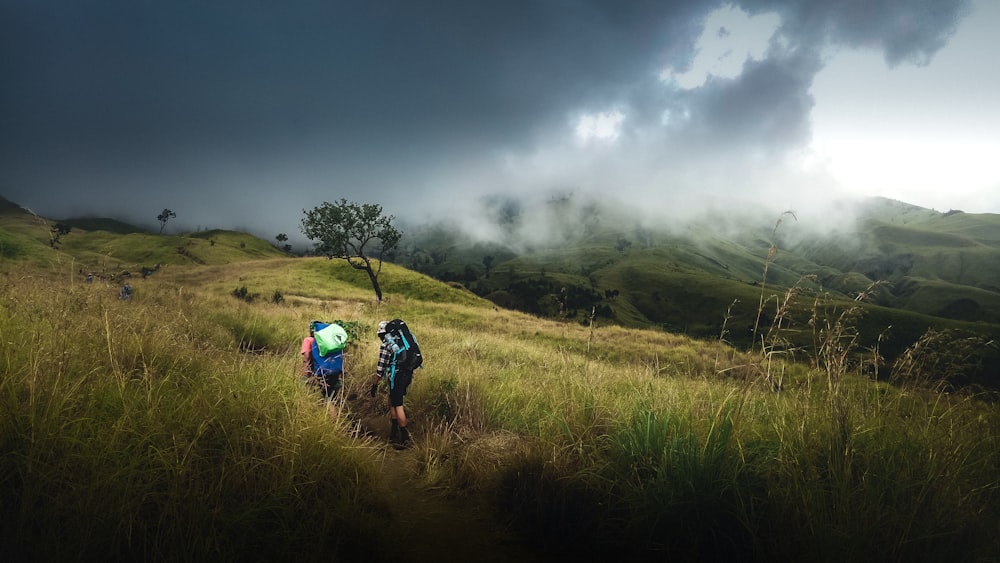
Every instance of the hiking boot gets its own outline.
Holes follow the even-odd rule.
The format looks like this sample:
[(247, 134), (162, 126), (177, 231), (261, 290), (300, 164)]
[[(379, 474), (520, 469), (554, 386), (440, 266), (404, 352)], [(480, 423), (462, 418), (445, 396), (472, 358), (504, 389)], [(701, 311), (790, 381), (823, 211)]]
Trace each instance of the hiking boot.
[(404, 427), (399, 427), (399, 434), (398, 438), (393, 438), (392, 443), (393, 447), (398, 450), (409, 448), (412, 444), (408, 430)]

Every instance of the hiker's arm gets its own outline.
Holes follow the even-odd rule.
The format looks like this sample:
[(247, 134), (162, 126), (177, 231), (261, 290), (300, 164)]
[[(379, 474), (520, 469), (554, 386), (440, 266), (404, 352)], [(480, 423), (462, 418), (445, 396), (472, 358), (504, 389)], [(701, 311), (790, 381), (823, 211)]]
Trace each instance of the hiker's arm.
[(302, 373), (306, 376), (312, 375), (313, 370), (312, 357), (312, 346), (314, 342), (314, 338), (310, 336), (303, 339), (301, 350), (301, 354), (303, 362), (302, 367)]
[(377, 392), (377, 388), (380, 381), (387, 371), (392, 360), (392, 355), (388, 348), (384, 345), (380, 347), (380, 352), (375, 375), (370, 391), (370, 395), (374, 397)]
[(393, 359), (393, 356), (391, 351), (386, 345), (381, 346), (375, 376), (376, 378), (376, 382), (385, 376), (388, 371)]

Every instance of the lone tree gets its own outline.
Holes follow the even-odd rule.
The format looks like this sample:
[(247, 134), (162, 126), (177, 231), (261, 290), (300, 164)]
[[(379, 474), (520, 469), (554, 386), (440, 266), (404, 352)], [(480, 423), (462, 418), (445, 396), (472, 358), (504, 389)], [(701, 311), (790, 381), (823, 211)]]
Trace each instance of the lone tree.
[(61, 236), (69, 234), (73, 228), (69, 225), (61, 222), (56, 224), (50, 228), (50, 247), (57, 248), (61, 241)]
[(176, 213), (170, 210), (165, 208), (157, 217), (157, 218), (161, 225), (159, 233), (161, 234), (166, 224), (170, 218), (176, 218)]
[[(351, 266), (368, 274), (378, 301), (382, 301), (382, 292), (378, 282), (378, 277), (381, 271), (383, 254), (390, 251), (398, 244), (402, 235), (392, 224), (394, 217), (383, 215), (381, 206), (377, 204), (358, 204), (341, 199), (335, 203), (326, 202), (310, 210), (303, 210), (305, 217), (301, 222), (301, 229), (307, 238), (315, 241), (315, 249), (330, 259), (337, 258), (345, 259)], [(373, 260), (378, 260), (377, 268), (373, 268)]]
[(284, 243), (279, 247), (286, 252), (291, 252), (292, 245), (286, 243), (288, 239), (287, 235), (284, 233), (280, 233), (274, 238), (280, 243)]

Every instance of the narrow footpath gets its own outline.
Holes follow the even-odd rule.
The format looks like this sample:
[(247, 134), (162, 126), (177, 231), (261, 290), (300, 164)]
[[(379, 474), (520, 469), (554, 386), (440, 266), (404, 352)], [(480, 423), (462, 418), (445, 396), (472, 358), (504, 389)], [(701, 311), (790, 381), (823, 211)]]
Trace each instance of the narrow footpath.
[(416, 447), (398, 451), (388, 443), (388, 424), (385, 416), (363, 419), (362, 426), (369, 435), (386, 441), (382, 456), (382, 474), (394, 500), (404, 551), (392, 560), (408, 563), (439, 562), (475, 562), (479, 563), (508, 562), (540, 562), (545, 560), (529, 546), (520, 542), (515, 534), (505, 529), (489, 510), (448, 494), (449, 491), (423, 486), (419, 474), (421, 449)]

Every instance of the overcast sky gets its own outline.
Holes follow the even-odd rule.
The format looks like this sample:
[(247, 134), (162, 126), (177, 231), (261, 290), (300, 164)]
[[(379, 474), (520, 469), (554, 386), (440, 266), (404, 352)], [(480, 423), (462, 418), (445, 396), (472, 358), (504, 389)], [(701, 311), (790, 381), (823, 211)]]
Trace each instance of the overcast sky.
[(937, 210), (1000, 213), (1000, 3), (995, 0), (602, 0), (389, 1), (129, 0), (0, 0), (0, 194), (47, 217), (113, 216), (152, 226), (164, 207), (178, 213), (170, 228), (239, 228), (269, 237), (281, 231), (297, 238), (303, 209), (339, 199), (380, 203), (393, 215), (414, 220), (464, 214), (489, 195), (600, 194), (616, 204), (632, 204), (669, 216), (755, 201), (805, 214), (841, 197), (881, 195)]

